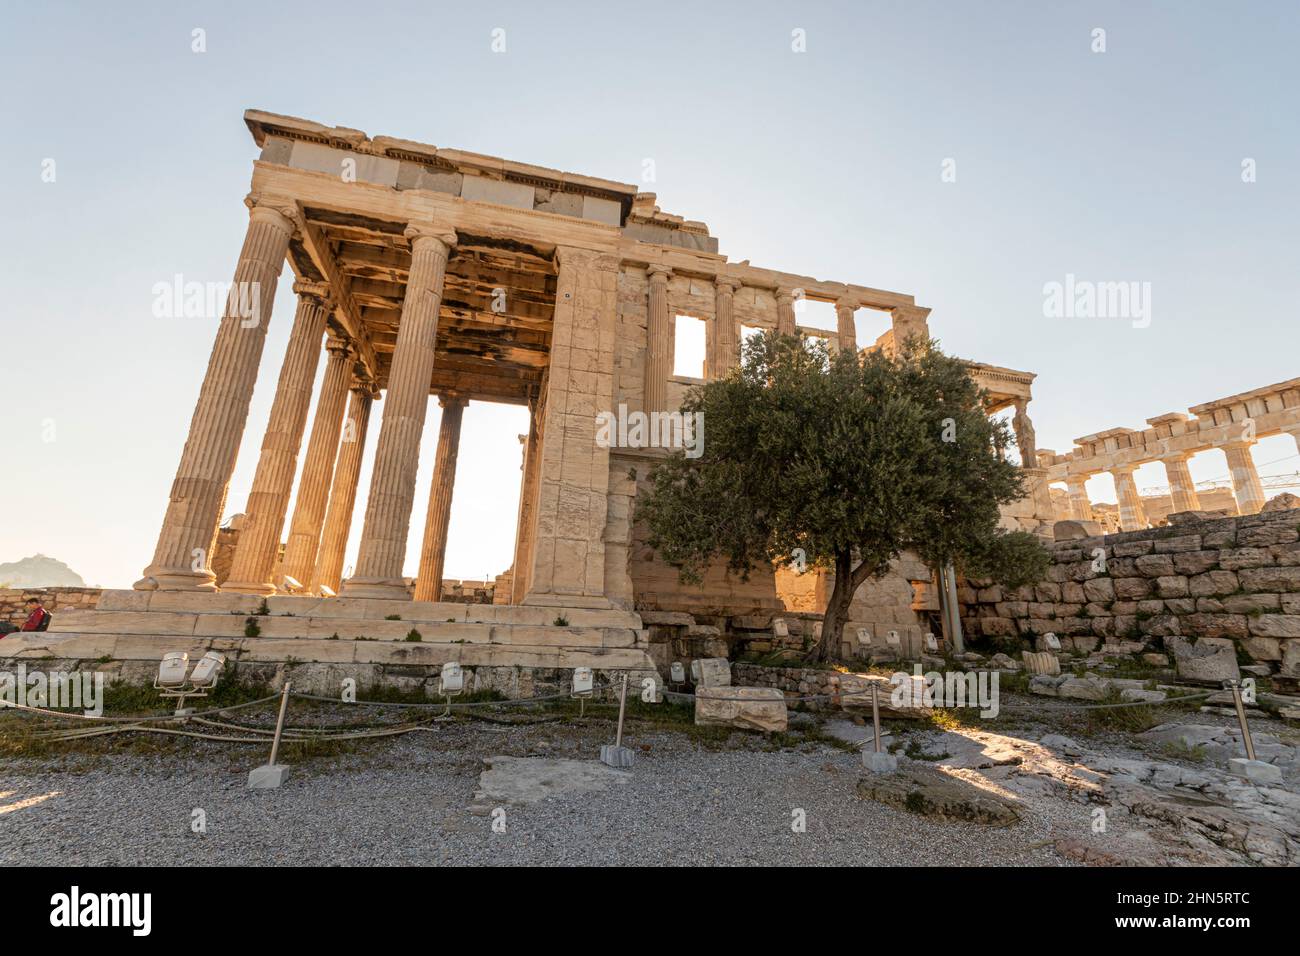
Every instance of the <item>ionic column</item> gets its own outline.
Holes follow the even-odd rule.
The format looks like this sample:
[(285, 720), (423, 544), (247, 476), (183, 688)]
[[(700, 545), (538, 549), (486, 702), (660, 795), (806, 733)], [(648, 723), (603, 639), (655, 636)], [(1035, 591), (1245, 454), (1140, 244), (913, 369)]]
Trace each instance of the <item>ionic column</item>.
[(152, 562), (135, 585), (136, 589), (215, 590), (215, 580), (210, 564), (227, 487), (233, 472), (266, 337), (275, 292), (290, 240), (300, 219), (294, 202), (281, 198), (249, 196), (250, 220), (226, 305), (194, 411)]
[(857, 350), (857, 337), (854, 317), (857, 306), (851, 302), (841, 300), (836, 302), (835, 308), (837, 319), (838, 341), (839, 349), (856, 354)]
[(1183, 453), (1168, 456), (1161, 459), (1166, 471), (1168, 483), (1171, 490), (1173, 512), (1200, 511), (1200, 503), (1188, 465), (1189, 455)]
[(442, 412), (419, 568), (414, 589), (414, 599), (418, 601), (436, 601), (440, 599), (461, 428), (466, 399), (455, 395), (444, 395), (439, 397)]
[(293, 288), (300, 297), (245, 512), (245, 519), (227, 581), (222, 586), (223, 590), (269, 595), (276, 591), (272, 578), (306, 423), (329, 306), (325, 285), (299, 282)]
[(1119, 507), (1121, 531), (1140, 530), (1148, 526), (1139, 492), (1134, 479), (1135, 464), (1113, 467), (1110, 472), (1114, 478)]
[(424, 224), (409, 226), (405, 233), (412, 243), (412, 259), (389, 379), (356, 571), (342, 589), (349, 596), (409, 599), (402, 572), (413, 503), (420, 442), (426, 415), (434, 361), (439, 314), (447, 260), (456, 241), (455, 234)]
[(646, 412), (666, 411), (667, 380), (672, 371), (673, 353), (668, 298), (668, 281), (672, 274), (669, 268), (659, 265), (652, 265), (648, 268), (649, 284), (649, 299), (647, 321), (647, 349), (645, 365), (644, 402)]
[(314, 573), (340, 435), (354, 357), (346, 342), (332, 338), (327, 346), (328, 357), (298, 490), (281, 570), (282, 575), (294, 578), (306, 589)]
[(1266, 502), (1264, 490), (1250, 452), (1253, 442), (1239, 441), (1221, 446), (1227, 458), (1227, 462), (1231, 473), (1238, 510), (1241, 515), (1257, 514)]
[(1069, 495), (1071, 515), (1074, 520), (1083, 521), (1093, 521), (1093, 516), (1091, 504), (1086, 485), (1089, 475), (1073, 475), (1066, 478), (1066, 482)]
[(793, 295), (791, 290), (779, 286), (776, 292), (777, 318), (776, 330), (778, 334), (792, 336), (797, 334), (797, 329), (793, 304)]
[(354, 513), (355, 502), (373, 396), (371, 383), (365, 382), (353, 386), (344, 424), (317, 561), (311, 584), (311, 592), (319, 595), (322, 584), (339, 593), (346, 548)]
[(738, 365), (738, 337), (734, 313), (734, 295), (741, 283), (737, 280), (724, 276), (718, 276), (715, 280), (714, 348), (710, 365), (710, 378), (717, 379), (725, 377), (730, 370)]

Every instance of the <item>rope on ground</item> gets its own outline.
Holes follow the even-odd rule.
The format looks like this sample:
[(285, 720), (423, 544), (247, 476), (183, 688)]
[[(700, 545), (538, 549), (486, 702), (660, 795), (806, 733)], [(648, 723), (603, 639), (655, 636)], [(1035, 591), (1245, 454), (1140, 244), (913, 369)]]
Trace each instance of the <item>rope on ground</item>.
[(1182, 701), (1198, 700), (1210, 696), (1220, 691), (1207, 691), (1200, 693), (1196, 693), (1173, 698), (1166, 698), (1161, 700), (1143, 701), (1132, 701), (1115, 703), (1078, 705), (1076, 709), (1084, 710), (1121, 708), (1145, 706), (1161, 706)]
[[(0, 709), (7, 708), (49, 716), (106, 723), (136, 723), (158, 721), (173, 721), (179, 719), (174, 712), (163, 715), (138, 715), (116, 716), (92, 715), (70, 711), (59, 711), (8, 702), (0, 698)], [(192, 716), (222, 714), (257, 706), (271, 701), (278, 700), (281, 695), (277, 693), (267, 697), (239, 704), (196, 712)]]

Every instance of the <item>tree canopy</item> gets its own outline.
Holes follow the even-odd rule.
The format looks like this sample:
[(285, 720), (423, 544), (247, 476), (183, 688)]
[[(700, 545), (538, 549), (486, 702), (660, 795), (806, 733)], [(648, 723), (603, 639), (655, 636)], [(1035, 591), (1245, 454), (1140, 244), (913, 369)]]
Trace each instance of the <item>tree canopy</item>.
[(650, 546), (688, 582), (699, 581), (709, 563), (723, 559), (731, 571), (745, 576), (758, 565), (801, 563), (836, 572), (817, 657), (825, 660), (835, 647), (854, 591), (869, 577), (881, 576), (903, 551), (914, 552), (934, 568), (953, 560), (993, 577), (1000, 567), (1017, 566), (1016, 576), (1031, 575), (1045, 567), (1046, 555), (1029, 535), (999, 532), (1000, 506), (1024, 496), (1020, 469), (1004, 457), (1012, 439), (1006, 424), (987, 417), (982, 394), (962, 361), (943, 354), (932, 341), (911, 340), (892, 355), (880, 350), (831, 356), (822, 342), (764, 332), (745, 343), (741, 365), (725, 378), (691, 389), (681, 411), (703, 415), (705, 447), (697, 460), (675, 452), (652, 472), (652, 489), (639, 504), (638, 519), (646, 523)]

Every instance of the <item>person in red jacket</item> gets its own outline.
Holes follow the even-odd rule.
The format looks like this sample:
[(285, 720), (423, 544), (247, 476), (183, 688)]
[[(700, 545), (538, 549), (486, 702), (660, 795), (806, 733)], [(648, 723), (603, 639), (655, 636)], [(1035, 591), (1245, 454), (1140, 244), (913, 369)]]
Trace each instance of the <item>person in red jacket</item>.
[[(17, 628), (18, 631), (25, 632), (41, 631), (48, 627), (50, 616), (49, 612), (44, 608), (39, 598), (33, 597), (25, 601), (28, 616), (21, 627)], [(0, 636), (13, 631), (12, 625), (5, 629), (0, 629)]]

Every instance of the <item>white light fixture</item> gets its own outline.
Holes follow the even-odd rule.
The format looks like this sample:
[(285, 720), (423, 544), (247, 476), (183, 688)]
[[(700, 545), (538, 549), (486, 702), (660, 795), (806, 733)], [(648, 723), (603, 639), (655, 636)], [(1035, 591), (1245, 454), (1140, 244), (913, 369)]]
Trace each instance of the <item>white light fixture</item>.
[(332, 598), (337, 596), (335, 591), (328, 586), (323, 584), (319, 586), (320, 597)]
[(282, 577), (282, 589), (291, 594), (302, 590), (303, 586), (298, 580), (287, 574)]
[(681, 661), (673, 661), (670, 666), (670, 681), (676, 684), (680, 684), (685, 682), (685, 669)]

